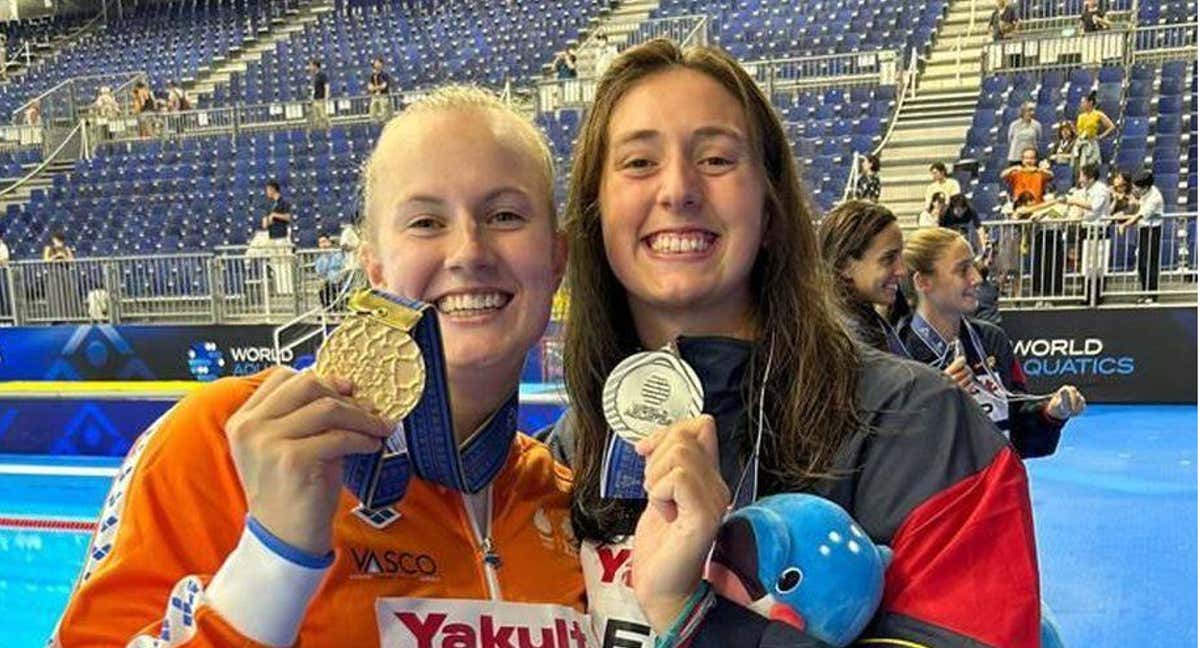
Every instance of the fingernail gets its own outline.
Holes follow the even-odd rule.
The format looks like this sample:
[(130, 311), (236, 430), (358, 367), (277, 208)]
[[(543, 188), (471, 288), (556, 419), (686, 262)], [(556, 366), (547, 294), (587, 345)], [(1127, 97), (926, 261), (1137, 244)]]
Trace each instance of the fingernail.
[(333, 381), (335, 389), (342, 395), (351, 395), (353, 391), (353, 383), (348, 379), (334, 376)]

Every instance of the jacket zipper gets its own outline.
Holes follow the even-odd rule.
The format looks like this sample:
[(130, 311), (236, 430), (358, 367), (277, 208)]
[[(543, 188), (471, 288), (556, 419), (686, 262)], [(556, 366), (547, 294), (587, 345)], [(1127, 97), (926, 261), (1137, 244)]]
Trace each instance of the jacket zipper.
[[(480, 493), (473, 495), (466, 493), (461, 494), (471, 529), (474, 535), (481, 563), (485, 583), (490, 599), (498, 601), (502, 599), (497, 570), (501, 562), (500, 557), (491, 536), (492, 506), (492, 488), (490, 484)], [(474, 506), (469, 498), (478, 497), (486, 498), (484, 510), (485, 518), (481, 525), (476, 515)]]

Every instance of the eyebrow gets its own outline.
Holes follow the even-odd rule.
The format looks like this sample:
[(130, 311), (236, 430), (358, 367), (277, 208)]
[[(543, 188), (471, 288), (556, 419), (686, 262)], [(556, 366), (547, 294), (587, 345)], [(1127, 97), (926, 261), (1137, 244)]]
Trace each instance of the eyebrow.
[[(504, 185), (493, 190), (483, 197), (480, 203), (487, 203), (503, 197), (510, 196), (527, 200), (531, 200), (529, 193), (520, 187), (513, 185)], [(438, 196), (426, 194), (415, 194), (399, 202), (398, 205), (419, 204), (426, 204), (438, 206), (444, 205), (447, 201)]]
[[(699, 128), (692, 135), (701, 139), (710, 139), (720, 137), (727, 137), (741, 141), (747, 139), (739, 130), (729, 127), (717, 125), (710, 125)], [(619, 135), (614, 140), (614, 145), (620, 145), (636, 141), (656, 139), (662, 136), (662, 132), (652, 129), (640, 129)]]

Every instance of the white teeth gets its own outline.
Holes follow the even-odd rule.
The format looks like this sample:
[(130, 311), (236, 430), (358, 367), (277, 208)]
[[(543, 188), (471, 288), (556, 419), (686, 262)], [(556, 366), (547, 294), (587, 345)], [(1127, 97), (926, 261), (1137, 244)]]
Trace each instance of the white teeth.
[(507, 304), (508, 297), (501, 293), (467, 293), (449, 295), (437, 301), (437, 309), (444, 314), (470, 313), (474, 314), (479, 312), (498, 309)]
[(716, 237), (705, 233), (692, 233), (681, 235), (670, 233), (665, 233), (652, 236), (648, 243), (652, 250), (659, 253), (688, 253), (709, 250)]

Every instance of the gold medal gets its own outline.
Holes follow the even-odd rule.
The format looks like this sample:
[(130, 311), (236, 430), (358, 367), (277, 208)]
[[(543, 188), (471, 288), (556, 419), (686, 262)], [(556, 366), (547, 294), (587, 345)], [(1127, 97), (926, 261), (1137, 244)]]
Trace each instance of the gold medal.
[(389, 424), (398, 424), (417, 406), (425, 387), (426, 369), (420, 349), (409, 333), (421, 318), (421, 312), (392, 301), (369, 290), (362, 290), (351, 296), (349, 302), (351, 313), (324, 342), (317, 353), (314, 370), (322, 378), (336, 376), (350, 380), (354, 386), (354, 400), (366, 409), (376, 412)]

